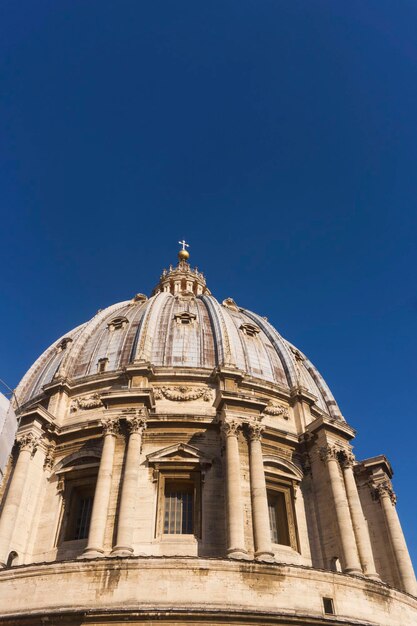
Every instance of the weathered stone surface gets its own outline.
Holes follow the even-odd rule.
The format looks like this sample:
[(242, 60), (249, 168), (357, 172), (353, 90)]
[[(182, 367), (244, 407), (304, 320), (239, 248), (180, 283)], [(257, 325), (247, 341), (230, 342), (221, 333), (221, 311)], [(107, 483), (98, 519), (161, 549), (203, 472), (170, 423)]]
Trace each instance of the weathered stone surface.
[[(341, 415), (323, 380), (303, 354), (289, 344), (261, 317), (239, 308), (230, 298), (221, 306), (211, 295), (202, 276), (181, 259), (179, 266), (163, 274), (153, 296), (110, 307), (46, 351), (20, 384), (27, 401), (21, 409), (17, 445), (2, 488), (0, 536), (0, 622), (21, 626), (46, 622), (60, 624), (148, 623), (185, 624), (352, 624), (366, 626), (409, 626), (417, 624), (417, 605), (414, 573), (396, 512), (391, 469), (384, 456), (356, 462), (350, 443), (355, 433)], [(324, 615), (323, 597), (333, 600), (334, 615)], [(105, 358), (109, 368), (96, 371)]]

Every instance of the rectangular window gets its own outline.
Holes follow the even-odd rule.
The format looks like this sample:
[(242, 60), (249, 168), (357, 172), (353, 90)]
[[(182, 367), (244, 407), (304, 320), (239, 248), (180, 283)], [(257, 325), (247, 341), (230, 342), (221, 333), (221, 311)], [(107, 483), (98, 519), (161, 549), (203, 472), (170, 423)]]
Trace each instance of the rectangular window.
[(94, 485), (78, 486), (69, 485), (66, 498), (67, 499), (66, 512), (66, 516), (64, 520), (64, 541), (87, 539), (88, 535), (92, 510), (94, 494)]
[(194, 483), (188, 483), (184, 481), (174, 481), (166, 480), (164, 492), (164, 519), (163, 534), (194, 534)]
[(328, 597), (323, 597), (323, 603), (324, 613), (327, 614), (334, 614), (334, 608), (333, 599)]
[(289, 533), (288, 519), (285, 495), (285, 493), (280, 491), (272, 491), (268, 493), (268, 506), (271, 535), (271, 539), (273, 543), (290, 546), (291, 545)]

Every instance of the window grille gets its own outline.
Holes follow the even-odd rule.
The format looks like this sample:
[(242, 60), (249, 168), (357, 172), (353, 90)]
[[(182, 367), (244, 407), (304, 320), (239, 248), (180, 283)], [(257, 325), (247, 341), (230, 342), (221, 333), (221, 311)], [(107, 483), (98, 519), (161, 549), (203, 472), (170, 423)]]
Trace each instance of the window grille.
[(194, 530), (194, 517), (193, 513), (194, 497), (194, 485), (185, 483), (176, 483), (168, 481), (165, 483), (164, 506), (164, 534), (193, 534)]
[(74, 539), (83, 539), (88, 537), (89, 526), (90, 524), (91, 515), (93, 500), (94, 499), (90, 496), (78, 498), (77, 505), (78, 505), (75, 526)]
[(268, 507), (271, 535), (271, 539), (273, 543), (284, 545), (291, 545), (290, 542), (287, 511), (286, 509), (285, 494), (279, 491), (276, 491), (268, 493)]

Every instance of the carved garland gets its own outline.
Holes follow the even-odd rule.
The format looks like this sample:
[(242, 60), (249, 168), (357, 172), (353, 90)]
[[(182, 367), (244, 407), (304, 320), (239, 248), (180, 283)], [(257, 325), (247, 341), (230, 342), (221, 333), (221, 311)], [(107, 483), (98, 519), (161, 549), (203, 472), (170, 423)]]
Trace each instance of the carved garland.
[(70, 409), (71, 412), (75, 412), (79, 410), (87, 410), (104, 406), (100, 398), (99, 394), (96, 393), (89, 396), (74, 399), (71, 404)]
[(280, 404), (272, 402), (271, 401), (265, 409), (264, 408), (264, 413), (268, 415), (276, 416), (280, 416), (287, 420), (289, 419), (289, 413), (288, 408)]
[(164, 387), (154, 388), (154, 393), (155, 399), (161, 399), (164, 397), (172, 401), (187, 401), (196, 400), (201, 398), (208, 403), (212, 398), (211, 390), (205, 387), (192, 387), (188, 386), (170, 387), (162, 386)]

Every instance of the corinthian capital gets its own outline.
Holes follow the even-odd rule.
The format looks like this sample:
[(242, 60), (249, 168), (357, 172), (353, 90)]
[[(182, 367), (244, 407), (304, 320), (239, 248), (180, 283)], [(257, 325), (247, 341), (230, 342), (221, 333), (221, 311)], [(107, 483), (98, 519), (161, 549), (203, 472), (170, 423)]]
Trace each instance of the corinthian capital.
[(338, 456), (339, 450), (336, 446), (332, 445), (321, 446), (319, 453), (320, 453), (320, 457), (323, 462), (327, 462), (331, 460), (338, 460)]
[(40, 443), (40, 437), (36, 437), (33, 433), (26, 433), (28, 434), (23, 434), (18, 437), (17, 442), (21, 451), (29, 451), (32, 455)]
[(134, 408), (130, 409), (126, 409), (123, 413), (125, 417), (128, 430), (130, 434), (138, 433), (141, 434), (146, 427), (146, 416), (145, 412), (143, 408)]
[(343, 469), (345, 469), (353, 467), (355, 460), (353, 453), (348, 450), (340, 450), (338, 454), (338, 457), (341, 465)]
[(229, 421), (227, 421), (223, 422), (222, 427), (222, 431), (224, 436), (227, 437), (237, 437), (240, 430), (241, 430), (242, 426), (240, 422), (233, 420)]
[(265, 428), (259, 421), (255, 421), (248, 424), (247, 427), (248, 434), (250, 441), (260, 441)]
[(388, 480), (378, 484), (373, 485), (373, 494), (375, 499), (379, 500), (384, 497), (388, 497), (395, 506), (396, 502), (396, 496), (392, 488), (391, 484)]
[(106, 435), (117, 435), (120, 431), (120, 427), (119, 418), (107, 417), (103, 419), (102, 418), (101, 422), (103, 430), (103, 434)]

